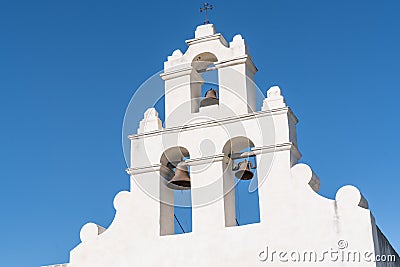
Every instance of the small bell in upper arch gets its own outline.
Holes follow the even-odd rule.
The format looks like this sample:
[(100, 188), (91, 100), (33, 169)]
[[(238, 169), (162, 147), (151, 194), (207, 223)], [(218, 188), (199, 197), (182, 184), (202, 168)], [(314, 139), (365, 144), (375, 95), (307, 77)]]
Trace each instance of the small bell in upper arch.
[(205, 97), (200, 103), (200, 107), (210, 106), (211, 105), (218, 105), (219, 103), (219, 99), (217, 97), (217, 91), (211, 88), (205, 93)]

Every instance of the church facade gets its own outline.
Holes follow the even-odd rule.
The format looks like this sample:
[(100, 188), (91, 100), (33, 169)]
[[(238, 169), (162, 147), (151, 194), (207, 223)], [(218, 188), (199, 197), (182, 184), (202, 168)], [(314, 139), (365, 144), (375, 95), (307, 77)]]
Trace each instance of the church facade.
[[(83, 226), (80, 233), (81, 242), (70, 253), (70, 263), (52, 266), (86, 267), (175, 266), (300, 266), (400, 266), (398, 255), (376, 225), (366, 200), (356, 187), (346, 186), (339, 189), (334, 200), (319, 196), (320, 179), (309, 166), (299, 162), (301, 158), (296, 133), (297, 117), (286, 104), (280, 88), (276, 86), (270, 87), (260, 109), (256, 106), (257, 87), (253, 81), (257, 71), (242, 35), (236, 35), (229, 43), (210, 23), (197, 27), (194, 38), (186, 41), (188, 47), (186, 51), (175, 50), (164, 64), (164, 71), (161, 75), (165, 88), (165, 124), (160, 120), (157, 110), (151, 107), (146, 111), (136, 134), (130, 135), (131, 147), (130, 167), (126, 170), (130, 177), (130, 190), (119, 192), (114, 199), (115, 217), (110, 226), (106, 229), (94, 223), (89, 223)], [(237, 184), (247, 180), (248, 189), (258, 196), (256, 206), (258, 217), (254, 223), (241, 224), (238, 218)], [(176, 191), (184, 191), (190, 199), (190, 217), (191, 230), (177, 235)], [(204, 92), (204, 73), (215, 70), (218, 74), (218, 84), (215, 88)]]

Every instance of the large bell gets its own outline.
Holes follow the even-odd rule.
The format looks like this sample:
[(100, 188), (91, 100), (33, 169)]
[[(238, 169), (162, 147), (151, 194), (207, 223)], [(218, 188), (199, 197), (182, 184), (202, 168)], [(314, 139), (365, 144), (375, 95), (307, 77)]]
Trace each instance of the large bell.
[(217, 97), (217, 91), (213, 89), (211, 89), (206, 92), (205, 97), (200, 103), (200, 107), (202, 107), (219, 104), (219, 99)]
[(187, 164), (183, 162), (179, 162), (177, 166), (175, 172), (175, 174), (172, 179), (168, 182), (167, 186), (172, 189), (181, 190), (185, 190), (190, 189), (191, 186), (190, 179), (188, 171)]
[(235, 176), (239, 179), (244, 180), (248, 180), (252, 179), (254, 175), (250, 168), (252, 165), (253, 164), (249, 161), (245, 160), (238, 164), (238, 169), (235, 174)]

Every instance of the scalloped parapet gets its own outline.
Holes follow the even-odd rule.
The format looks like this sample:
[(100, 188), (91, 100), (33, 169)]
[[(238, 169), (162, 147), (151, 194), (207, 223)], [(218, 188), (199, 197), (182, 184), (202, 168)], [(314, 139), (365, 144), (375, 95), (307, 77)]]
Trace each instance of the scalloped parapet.
[(115, 196), (113, 204), (116, 211), (119, 212), (123, 211), (126, 206), (127, 208), (128, 202), (129, 204), (130, 195), (131, 193), (127, 191), (121, 191)]
[(295, 182), (299, 183), (307, 184), (316, 192), (318, 192), (320, 188), (320, 180), (318, 177), (307, 164), (300, 163), (295, 165), (291, 168), (291, 175), (294, 180), (295, 178)]
[(339, 207), (348, 208), (358, 207), (357, 206), (367, 209), (368, 209), (368, 202), (356, 187), (351, 185), (347, 185), (342, 187), (337, 191), (335, 199), (336, 199), (336, 202)]
[(93, 241), (97, 239), (99, 235), (106, 231), (106, 228), (105, 228), (94, 223), (86, 223), (81, 229), (80, 234), (80, 238), (83, 243)]

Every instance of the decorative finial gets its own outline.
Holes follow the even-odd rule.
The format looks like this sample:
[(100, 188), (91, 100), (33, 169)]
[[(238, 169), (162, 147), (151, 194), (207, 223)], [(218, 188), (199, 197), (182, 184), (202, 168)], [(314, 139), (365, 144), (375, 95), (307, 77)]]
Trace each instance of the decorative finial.
[(200, 12), (201, 14), (204, 10), (205, 14), (205, 19), (204, 24), (208, 24), (210, 23), (209, 21), (208, 14), (208, 10), (212, 10), (213, 8), (213, 6), (212, 5), (208, 3), (204, 3), (203, 7), (200, 8)]

